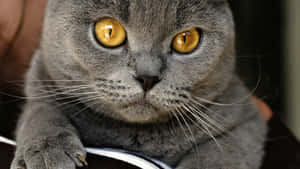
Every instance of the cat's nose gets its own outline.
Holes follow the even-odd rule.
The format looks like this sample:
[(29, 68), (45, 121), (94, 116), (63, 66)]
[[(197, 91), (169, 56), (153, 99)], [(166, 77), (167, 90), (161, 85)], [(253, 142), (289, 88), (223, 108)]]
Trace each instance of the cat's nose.
[(158, 76), (153, 76), (141, 75), (137, 77), (136, 78), (136, 79), (141, 85), (144, 91), (146, 92), (150, 90), (160, 81)]

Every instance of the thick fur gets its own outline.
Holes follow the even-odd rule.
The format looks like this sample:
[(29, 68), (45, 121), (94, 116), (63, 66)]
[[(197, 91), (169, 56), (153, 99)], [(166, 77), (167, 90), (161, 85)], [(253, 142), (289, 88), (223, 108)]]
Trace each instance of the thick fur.
[[(83, 145), (106, 147), (116, 147), (138, 152), (159, 159), (176, 168), (183, 169), (258, 169), (263, 155), (263, 148), (266, 126), (249, 98), (249, 93), (234, 74), (234, 23), (226, 0), (78, 0), (49, 0), (40, 50), (36, 52), (32, 65), (27, 77), (26, 92), (29, 98), (17, 129), (17, 150), (11, 169), (23, 168), (32, 169), (52, 168), (75, 169), (75, 166), (83, 166), (85, 154)], [(127, 33), (127, 44), (115, 49), (107, 49), (97, 43), (92, 33), (95, 22), (106, 17), (114, 18), (123, 25)], [(173, 38), (177, 33), (195, 27), (203, 31), (201, 43), (194, 52), (184, 55), (174, 52), (170, 47)], [(135, 77), (140, 75), (157, 76), (161, 80), (150, 90), (145, 92)]]

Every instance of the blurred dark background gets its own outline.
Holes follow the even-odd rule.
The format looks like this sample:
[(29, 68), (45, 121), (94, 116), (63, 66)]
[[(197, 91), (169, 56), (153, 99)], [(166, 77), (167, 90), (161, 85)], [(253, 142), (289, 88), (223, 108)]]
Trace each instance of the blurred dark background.
[(284, 48), (284, 33), (285, 29), (284, 14), (284, 1), (278, 0), (230, 0), (236, 23), (237, 55), (238, 56), (237, 63), (237, 70), (240, 76), (251, 90), (257, 88), (255, 91), (255, 95), (267, 102), (270, 105), (274, 112), (282, 116), (284, 112), (284, 80), (283, 76), (284, 66), (283, 52)]

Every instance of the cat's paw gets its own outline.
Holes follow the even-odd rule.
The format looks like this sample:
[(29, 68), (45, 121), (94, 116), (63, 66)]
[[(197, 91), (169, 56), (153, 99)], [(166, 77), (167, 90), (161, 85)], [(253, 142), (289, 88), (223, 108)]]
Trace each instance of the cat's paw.
[(29, 141), (23, 145), (17, 145), (17, 150), (13, 161), (10, 169), (74, 169), (77, 167), (82, 167), (87, 165), (86, 159), (86, 153), (79, 139), (75, 136), (71, 134), (67, 133), (62, 133), (57, 136), (53, 137), (48, 137), (36, 140)]

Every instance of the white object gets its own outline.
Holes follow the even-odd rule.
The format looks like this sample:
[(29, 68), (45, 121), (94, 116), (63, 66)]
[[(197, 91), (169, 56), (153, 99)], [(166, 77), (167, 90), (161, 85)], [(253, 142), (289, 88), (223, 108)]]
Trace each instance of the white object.
[[(145, 157), (144, 158), (136, 155), (133, 153), (128, 152), (124, 150), (115, 149), (107, 148), (101, 148), (103, 149), (95, 148), (86, 148), (86, 151), (91, 154), (99, 156), (106, 157), (113, 159), (114, 159), (125, 162), (129, 164), (133, 165), (142, 169), (170, 169), (172, 168), (162, 162), (151, 158)], [(14, 146), (16, 145), (16, 142), (12, 140), (0, 136), (0, 142)]]

